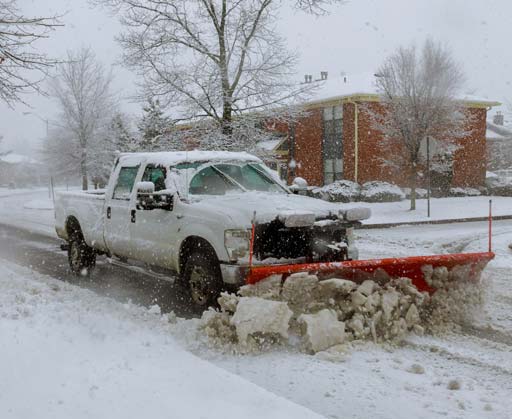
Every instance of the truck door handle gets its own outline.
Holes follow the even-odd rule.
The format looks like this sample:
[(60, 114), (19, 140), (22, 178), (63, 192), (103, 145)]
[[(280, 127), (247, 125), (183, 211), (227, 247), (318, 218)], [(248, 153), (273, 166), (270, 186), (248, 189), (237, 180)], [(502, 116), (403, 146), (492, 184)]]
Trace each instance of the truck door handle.
[(107, 214), (106, 212), (107, 219), (111, 219), (111, 207), (109, 207), (111, 206), (107, 207)]
[(134, 223), (136, 222), (136, 210), (134, 209), (132, 210), (131, 211), (131, 222)]

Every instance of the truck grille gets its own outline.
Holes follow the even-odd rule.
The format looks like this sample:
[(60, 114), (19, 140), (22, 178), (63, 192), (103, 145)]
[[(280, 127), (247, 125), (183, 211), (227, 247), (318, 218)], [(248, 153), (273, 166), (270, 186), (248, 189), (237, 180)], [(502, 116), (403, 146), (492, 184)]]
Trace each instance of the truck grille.
[(346, 242), (345, 231), (345, 227), (338, 225), (323, 227), (311, 226), (313, 227), (287, 227), (279, 220), (277, 219), (269, 223), (261, 224), (257, 225), (255, 231), (254, 254), (258, 260), (263, 260), (269, 258), (281, 258), (292, 259), (305, 258), (309, 261), (339, 261), (346, 260), (347, 256), (346, 247), (341, 246), (339, 250), (332, 249), (332, 245)]

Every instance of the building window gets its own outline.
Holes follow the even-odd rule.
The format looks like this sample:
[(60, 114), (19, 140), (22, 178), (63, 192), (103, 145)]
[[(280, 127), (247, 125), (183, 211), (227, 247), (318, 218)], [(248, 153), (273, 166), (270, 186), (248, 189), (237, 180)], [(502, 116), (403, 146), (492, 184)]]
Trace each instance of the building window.
[(342, 105), (331, 107), (323, 108), (323, 151), (324, 173), (324, 184), (329, 184), (336, 180), (342, 179), (343, 175), (343, 135), (342, 128), (343, 110)]

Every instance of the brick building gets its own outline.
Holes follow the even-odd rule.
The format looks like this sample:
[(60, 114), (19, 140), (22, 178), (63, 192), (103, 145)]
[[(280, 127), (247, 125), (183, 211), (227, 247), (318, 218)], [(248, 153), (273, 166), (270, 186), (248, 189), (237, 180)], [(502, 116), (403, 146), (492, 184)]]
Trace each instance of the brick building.
[[(288, 162), (288, 172), (284, 175), (291, 179), (296, 176), (304, 177), (310, 185), (323, 185), (338, 179), (347, 179), (362, 183), (373, 180), (383, 180), (406, 187), (408, 177), (405, 169), (385, 163), (393, 160), (393, 154), (401, 152), (398, 148), (390, 147), (388, 142), (384, 143), (382, 133), (372, 128), (370, 115), (367, 109), (380, 107), (379, 96), (375, 90), (374, 75), (365, 74), (356, 77), (344, 76), (329, 79), (324, 71), (318, 81), (311, 81), (311, 77), (306, 76), (306, 82), (317, 83), (319, 87), (314, 96), (305, 106), (309, 113), (292, 126), (275, 127), (288, 137), (287, 152), (281, 155), (281, 159)], [(472, 118), (468, 136), (454, 141), (459, 146), (454, 153), (451, 167), (450, 180), (452, 186), (467, 186), (476, 187), (484, 185), (486, 166), (486, 124), (487, 110), (500, 103), (470, 98), (461, 98)]]

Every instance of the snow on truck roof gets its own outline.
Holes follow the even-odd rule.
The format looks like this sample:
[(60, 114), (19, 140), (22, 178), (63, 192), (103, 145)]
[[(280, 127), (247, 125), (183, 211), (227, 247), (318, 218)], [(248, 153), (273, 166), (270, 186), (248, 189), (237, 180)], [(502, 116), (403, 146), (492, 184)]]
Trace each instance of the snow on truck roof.
[(134, 153), (123, 153), (120, 157), (120, 162), (123, 164), (136, 164), (143, 160), (150, 163), (165, 165), (174, 165), (187, 162), (228, 161), (244, 161), (261, 162), (261, 160), (257, 157), (245, 152), (210, 151), (193, 150), (193, 151), (154, 152)]

